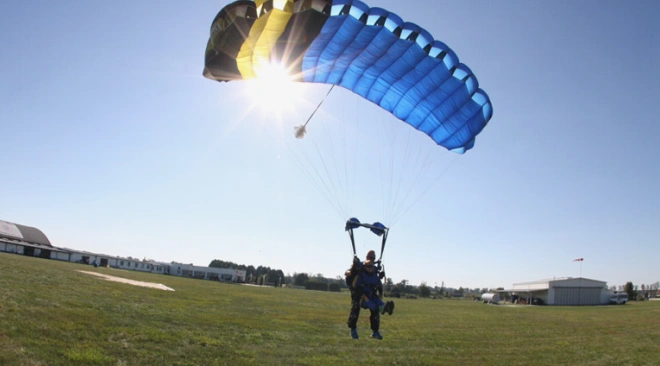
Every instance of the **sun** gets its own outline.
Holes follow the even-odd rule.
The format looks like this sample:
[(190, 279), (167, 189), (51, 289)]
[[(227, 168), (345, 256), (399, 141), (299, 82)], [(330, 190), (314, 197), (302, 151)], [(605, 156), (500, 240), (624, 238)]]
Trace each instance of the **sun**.
[(301, 83), (292, 81), (293, 79), (288, 71), (284, 66), (277, 63), (265, 63), (255, 70), (257, 77), (246, 82), (249, 86), (248, 91), (253, 101), (252, 105), (263, 112), (270, 114), (276, 114), (280, 117), (287, 112), (293, 111), (303, 94)]

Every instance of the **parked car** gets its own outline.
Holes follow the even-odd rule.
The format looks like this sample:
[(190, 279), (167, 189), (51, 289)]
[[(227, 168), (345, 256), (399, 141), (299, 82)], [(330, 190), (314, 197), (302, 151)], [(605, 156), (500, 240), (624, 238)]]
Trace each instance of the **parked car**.
[(611, 296), (609, 302), (611, 304), (617, 304), (615, 305), (621, 304), (625, 304), (628, 300), (628, 295), (625, 293), (617, 293), (612, 295)]

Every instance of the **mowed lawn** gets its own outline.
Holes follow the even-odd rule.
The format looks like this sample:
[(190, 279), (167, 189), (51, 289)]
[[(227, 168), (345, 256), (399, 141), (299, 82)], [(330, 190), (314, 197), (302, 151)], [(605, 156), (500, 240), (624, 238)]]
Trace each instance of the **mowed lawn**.
[[(382, 316), (382, 342), (369, 338), (368, 312), (363, 312), (359, 324), (360, 340), (351, 340), (346, 323), (350, 303), (349, 294), (237, 285), (103, 268), (0, 253), (0, 365), (344, 365), (348, 364), (393, 365), (522, 365), (537, 364), (562, 365), (660, 365), (660, 301), (632, 302), (623, 306), (577, 307), (497, 306), (462, 300), (397, 299), (395, 314)], [(112, 282), (83, 273), (78, 270), (92, 271), (135, 280), (161, 283), (176, 290), (166, 291)]]

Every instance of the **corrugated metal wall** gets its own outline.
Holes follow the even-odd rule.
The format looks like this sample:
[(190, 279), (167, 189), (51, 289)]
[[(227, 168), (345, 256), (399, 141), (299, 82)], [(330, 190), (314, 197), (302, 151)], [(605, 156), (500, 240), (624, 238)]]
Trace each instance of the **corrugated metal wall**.
[(561, 287), (555, 288), (554, 295), (554, 305), (596, 305), (600, 304), (601, 288), (591, 288), (569, 287)]

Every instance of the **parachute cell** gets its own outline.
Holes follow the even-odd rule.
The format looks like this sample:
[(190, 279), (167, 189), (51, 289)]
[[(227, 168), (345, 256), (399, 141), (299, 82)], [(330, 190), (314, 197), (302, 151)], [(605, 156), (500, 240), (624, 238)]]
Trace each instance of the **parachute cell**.
[(243, 80), (258, 77), (261, 67), (274, 61), (284, 66), (295, 81), (332, 84), (341, 86), (380, 106), (401, 120), (427, 135), (439, 145), (461, 154), (473, 147), (475, 138), (492, 118), (492, 107), (489, 97), (479, 86), (477, 79), (469, 68), (463, 64), (449, 47), (416, 24), (403, 21), (400, 17), (384, 9), (370, 7), (360, 1), (344, 0), (262, 0), (258, 1), (236, 1), (223, 8), (213, 21), (205, 57), (204, 76), (217, 81)]

